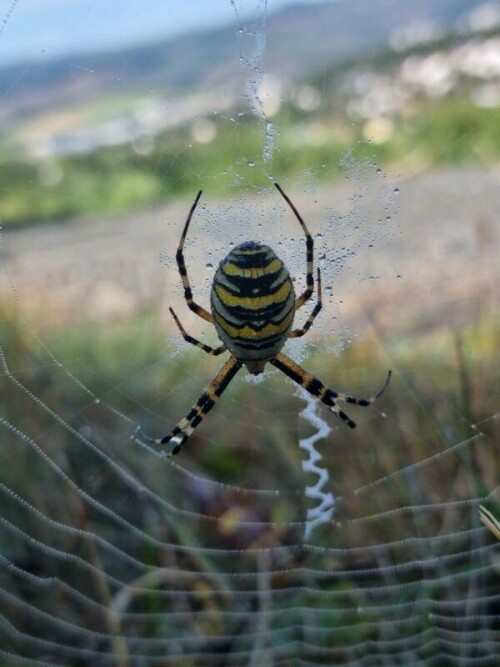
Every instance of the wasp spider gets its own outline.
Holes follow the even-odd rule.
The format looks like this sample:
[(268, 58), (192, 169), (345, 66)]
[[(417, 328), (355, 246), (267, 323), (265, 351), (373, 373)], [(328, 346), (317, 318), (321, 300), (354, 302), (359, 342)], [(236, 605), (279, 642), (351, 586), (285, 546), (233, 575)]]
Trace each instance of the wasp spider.
[(176, 454), (213, 406), (242, 366), (246, 366), (249, 372), (256, 375), (263, 372), (265, 365), (269, 362), (316, 397), (349, 426), (354, 429), (355, 424), (342, 409), (337, 406), (337, 401), (365, 406), (369, 405), (384, 392), (389, 382), (391, 371), (381, 389), (369, 399), (361, 399), (331, 390), (280, 351), (287, 339), (303, 336), (310, 328), (322, 307), (321, 275), (318, 267), (316, 281), (317, 301), (306, 322), (299, 328), (292, 328), (295, 314), (310, 298), (314, 291), (313, 240), (304, 221), (292, 202), (277, 183), (274, 184), (296, 217), (305, 235), (307, 269), (305, 290), (297, 299), (289, 272), (284, 264), (269, 246), (251, 240), (234, 247), (221, 262), (214, 276), (211, 292), (211, 313), (194, 301), (183, 254), (184, 245), (191, 219), (202, 193), (198, 193), (188, 215), (176, 254), (176, 259), (184, 290), (184, 296), (188, 306), (195, 314), (214, 325), (222, 344), (214, 349), (189, 335), (172, 309), (170, 311), (185, 341), (200, 348), (210, 355), (217, 356), (228, 350), (231, 355), (214, 379), (185, 417), (163, 438), (149, 440), (157, 445), (172, 443), (171, 454)]

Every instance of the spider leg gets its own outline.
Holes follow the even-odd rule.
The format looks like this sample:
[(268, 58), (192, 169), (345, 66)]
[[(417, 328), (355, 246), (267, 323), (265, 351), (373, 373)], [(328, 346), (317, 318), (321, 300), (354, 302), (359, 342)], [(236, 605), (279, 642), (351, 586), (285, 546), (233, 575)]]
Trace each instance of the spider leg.
[(358, 399), (348, 394), (340, 393), (326, 387), (323, 383), (292, 360), (282, 353), (279, 353), (269, 362), (284, 373), (291, 379), (315, 396), (352, 428), (356, 426), (355, 422), (348, 417), (348, 415), (339, 408), (336, 403), (337, 400), (362, 406), (367, 406), (374, 402), (385, 390), (389, 382), (391, 375), (391, 371), (389, 371), (384, 384), (378, 392), (368, 399)]
[(300, 337), (307, 333), (314, 321), (316, 317), (322, 308), (322, 297), (321, 276), (319, 266), (317, 269), (317, 302), (315, 305), (313, 310), (305, 323), (302, 328), (298, 329), (293, 329), (290, 333), (289, 338)]
[(306, 237), (306, 260), (307, 264), (306, 283), (306, 289), (299, 297), (296, 302), (296, 310), (303, 306), (309, 299), (312, 295), (314, 290), (313, 261), (313, 249), (314, 245), (313, 238), (310, 233), (305, 222), (292, 202), (276, 181), (274, 184), (293, 212), (298, 220)]
[(176, 255), (176, 259), (184, 290), (184, 296), (188, 306), (195, 314), (209, 322), (212, 322), (212, 315), (205, 309), (194, 302), (183, 254), (184, 245), (191, 219), (202, 193), (201, 189), (197, 195), (195, 200), (189, 212), (184, 228), (179, 244)]
[(243, 364), (232, 355), (185, 417), (174, 427), (170, 433), (159, 439), (154, 439), (148, 438), (149, 441), (157, 445), (172, 444), (171, 454), (174, 455), (178, 454), (182, 446), (207, 414), (212, 408)]
[(227, 347), (223, 344), (216, 348), (207, 345), (196, 339), (188, 334), (180, 322), (178, 318), (173, 309), (170, 306), (169, 309), (185, 341), (198, 347), (207, 353), (213, 356), (217, 356), (221, 354), (226, 351)]

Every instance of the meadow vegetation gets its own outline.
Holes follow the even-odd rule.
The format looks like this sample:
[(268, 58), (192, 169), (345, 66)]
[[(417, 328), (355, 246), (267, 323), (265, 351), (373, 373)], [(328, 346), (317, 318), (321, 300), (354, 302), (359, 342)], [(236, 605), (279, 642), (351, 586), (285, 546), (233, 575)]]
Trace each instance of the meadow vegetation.
[[(240, 572), (246, 572), (253, 561), (252, 549), (270, 545), (301, 544), (301, 530), (285, 523), (303, 520), (308, 506), (297, 436), (309, 429), (297, 415), (304, 405), (281, 375), (273, 372), (257, 385), (237, 379), (182, 452), (181, 466), (235, 488), (211, 494), (167, 465), (161, 465), (130, 439), (137, 425), (155, 435), (167, 430), (183, 415), (214, 371), (214, 361), (193, 348), (173, 358), (151, 313), (125, 323), (90, 330), (69, 327), (49, 335), (45, 341), (62, 367), (38, 344), (12, 307), (1, 308), (0, 339), (8, 352), (9, 374), (0, 372), (0, 418), (14, 424), (29, 424), (29, 433), (45, 453), (84, 491), (154, 537), (179, 545), (180, 552), (171, 565), (193, 569), (193, 586), (204, 587), (205, 576), (195, 574), (199, 567), (236, 600), (238, 580), (224, 581), (224, 559), (183, 552), (184, 546), (241, 549)], [(390, 359), (394, 379), (376, 408), (355, 411), (358, 427), (354, 432), (327, 415), (334, 432), (319, 447), (336, 493), (345, 497), (336, 517), (341, 522), (388, 508), (445, 502), (452, 490), (454, 499), (485, 496), (495, 485), (498, 390), (500, 385), (499, 322), (488, 317), (458, 333), (444, 329), (403, 338), (393, 332), (383, 340), (367, 338), (326, 364), (324, 354), (311, 354), (306, 365), (334, 387), (371, 389), (383, 377)], [(0, 482), (54, 520), (105, 535), (113, 544), (156, 569), (167, 565), (163, 552), (154, 547), (135, 553), (127, 532), (98, 516), (68, 485), (53, 475), (45, 459), (6, 429), (3, 456), (10, 464), (1, 468)], [(335, 580), (334, 569), (343, 567), (354, 572), (380, 565), (366, 548), (356, 561), (330, 563), (328, 552), (307, 553), (295, 550), (275, 565), (288, 570), (291, 578), (272, 581), (274, 591), (293, 583), (293, 571), (305, 565), (322, 572), (333, 571), (331, 580), (309, 581), (311, 586), (321, 586), (322, 597), (309, 598), (306, 589), (296, 588), (292, 608), (307, 607), (320, 615), (333, 604), (339, 628), (332, 646), (339, 648), (372, 637), (374, 618), (361, 620), (353, 610), (352, 589), (358, 579)], [(402, 558), (401, 548), (390, 544), (413, 538), (463, 530), (463, 553), (472, 547), (467, 532), (472, 522), (469, 504), (440, 513), (403, 512), (392, 519), (367, 522), (360, 533), (354, 523), (332, 532), (331, 526), (317, 531), (314, 544), (361, 546), (386, 544), (386, 557)], [(149, 489), (181, 508), (214, 517), (216, 522), (188, 521), (152, 506), (145, 496), (140, 502), (103, 459), (77, 440), (75, 433), (92, 440), (113, 461)], [(2, 554), (25, 569), (56, 575), (62, 565), (17, 536), (0, 544)], [(484, 435), (473, 445), (429, 463), (412, 473), (380, 486), (367, 497), (354, 498), (352, 490), (427, 458), (479, 432)], [(137, 607), (145, 613), (140, 636), (174, 638), (179, 630), (161, 624), (162, 602), (152, 587), (149, 605)], [(61, 532), (56, 548), (85, 558), (99, 570), (104, 566), (92, 541)], [(64, 563), (64, 580), (102, 600), (104, 583), (94, 575), (87, 578), (77, 564)], [(274, 599), (276, 650), (285, 647), (293, 612), (289, 597)], [(77, 623), (82, 608), (56, 594), (44, 601), (43, 609), (60, 617), (62, 607)], [(48, 524), (35, 514), (22, 513), (22, 530), (34, 540), (45, 541)], [(405, 595), (433, 598), (432, 582), (423, 587), (418, 571), (408, 574)], [(69, 428), (60, 428), (53, 416), (37, 409), (19, 386), (19, 382), (65, 420)], [(279, 489), (280, 499), (248, 502), (242, 488)], [(98, 612), (84, 621), (87, 627), (101, 627)], [(210, 608), (223, 611), (228, 601), (223, 597)], [(17, 515), (10, 499), (3, 499), (11, 517)], [(426, 614), (422, 614), (417, 630), (426, 630)], [(69, 372), (88, 387), (90, 394), (70, 378)], [(257, 529), (243, 522), (258, 519)], [(194, 624), (190, 631), (210, 632)], [(118, 417), (115, 410), (126, 415), (130, 422)], [(465, 559), (462, 568), (475, 567)], [(36, 593), (26, 589), (26, 600)], [(319, 625), (328, 634), (329, 625)]]

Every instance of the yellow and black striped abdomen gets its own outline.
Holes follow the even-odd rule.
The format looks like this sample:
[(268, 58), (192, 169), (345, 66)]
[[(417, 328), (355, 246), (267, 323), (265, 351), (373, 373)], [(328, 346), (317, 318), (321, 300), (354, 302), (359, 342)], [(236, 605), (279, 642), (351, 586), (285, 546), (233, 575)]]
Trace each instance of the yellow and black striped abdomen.
[(214, 277), (211, 295), (211, 304), (214, 323), (220, 338), (231, 353), (241, 361), (264, 361), (272, 358), (281, 350), (290, 332), (293, 322), (295, 307), (295, 294), (288, 270), (270, 247), (250, 241), (235, 247), (221, 262)]

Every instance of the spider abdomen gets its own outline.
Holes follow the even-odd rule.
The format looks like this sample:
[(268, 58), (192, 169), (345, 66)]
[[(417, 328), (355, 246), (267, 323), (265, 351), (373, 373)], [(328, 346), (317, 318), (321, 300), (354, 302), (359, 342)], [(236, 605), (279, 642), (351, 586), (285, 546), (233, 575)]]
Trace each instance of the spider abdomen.
[[(214, 323), (220, 338), (231, 353), (241, 361), (265, 361), (271, 359), (281, 350), (290, 332), (293, 322), (295, 307), (295, 294), (289, 272), (283, 263), (269, 246), (250, 241), (235, 247), (221, 262), (214, 277), (211, 294), (211, 304)], [(260, 365), (254, 363), (254, 368), (260, 369)]]

